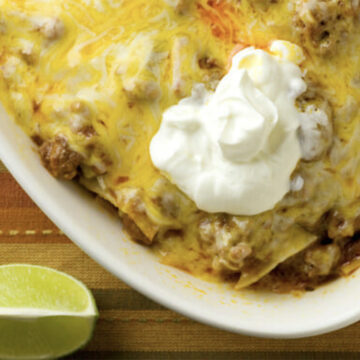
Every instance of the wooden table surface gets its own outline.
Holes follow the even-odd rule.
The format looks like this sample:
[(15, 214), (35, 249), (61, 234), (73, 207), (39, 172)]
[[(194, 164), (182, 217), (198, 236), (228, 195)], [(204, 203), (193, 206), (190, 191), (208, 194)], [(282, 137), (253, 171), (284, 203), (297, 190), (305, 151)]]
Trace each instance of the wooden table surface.
[(104, 270), (72, 243), (36, 206), (17, 184), (0, 162), (0, 264), (15, 263), (27, 263), (48, 266), (69, 273), (82, 281), (92, 290), (100, 311), (100, 317), (92, 340), (88, 347), (67, 359), (97, 359), (101, 360), (114, 359), (187, 359), (227, 359), (265, 360), (270, 359), (360, 359), (360, 323), (330, 334), (311, 338), (294, 340), (282, 340), (260, 339), (228, 333), (198, 323), (166, 309), (144, 297)]

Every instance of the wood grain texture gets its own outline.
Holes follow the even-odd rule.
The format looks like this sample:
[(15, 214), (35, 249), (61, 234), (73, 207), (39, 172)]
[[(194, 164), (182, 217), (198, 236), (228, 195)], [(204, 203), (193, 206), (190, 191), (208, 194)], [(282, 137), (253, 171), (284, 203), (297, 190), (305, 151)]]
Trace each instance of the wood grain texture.
[(77, 359), (147, 359), (166, 360), (177, 359), (219, 359), (274, 360), (287, 358), (296, 359), (360, 359), (360, 342), (356, 340), (360, 332), (360, 323), (330, 334), (311, 338), (295, 340), (278, 340), (260, 339), (229, 333), (200, 324), (162, 307), (136, 292), (104, 270), (78, 248), (56, 228), (26, 195), (0, 163), (0, 264), (13, 263), (28, 263), (49, 266), (68, 273), (83, 281), (93, 292), (100, 311), (100, 317), (92, 340), (86, 349), (68, 357), (68, 360)]

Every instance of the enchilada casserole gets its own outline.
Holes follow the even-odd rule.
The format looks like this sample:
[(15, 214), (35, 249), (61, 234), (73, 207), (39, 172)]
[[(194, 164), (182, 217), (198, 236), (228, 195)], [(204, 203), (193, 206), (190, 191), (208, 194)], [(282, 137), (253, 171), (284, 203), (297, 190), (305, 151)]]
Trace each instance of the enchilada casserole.
[[(360, 0), (61, 0), (0, 0), (0, 101), (37, 146), (44, 165), (54, 177), (70, 180), (74, 179), (118, 209), (125, 228), (134, 240), (152, 248), (163, 262), (207, 280), (232, 282), (237, 289), (249, 286), (279, 292), (310, 290), (327, 281), (352, 272), (360, 265), (360, 240), (357, 234), (360, 229)], [(232, 60), (252, 48), (255, 54), (274, 54), (274, 41), (280, 42), (288, 50), (287, 59), (301, 57), (296, 66), (305, 85), (294, 101), (301, 120), (296, 131), (301, 156), (289, 178), (287, 192), (271, 209), (251, 214), (205, 210), (167, 173), (154, 164), (149, 148), (162, 123), (164, 112), (190, 98), (200, 83), (203, 92), (213, 94), (230, 71)]]

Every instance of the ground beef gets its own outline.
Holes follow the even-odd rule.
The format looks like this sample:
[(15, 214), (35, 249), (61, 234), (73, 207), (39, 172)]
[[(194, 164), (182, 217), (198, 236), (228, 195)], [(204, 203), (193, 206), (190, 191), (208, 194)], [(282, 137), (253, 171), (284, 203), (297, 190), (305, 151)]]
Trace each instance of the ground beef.
[(328, 219), (328, 227), (327, 231), (328, 233), (328, 237), (332, 239), (337, 240), (354, 236), (355, 232), (359, 230), (360, 226), (359, 219), (357, 216), (355, 218), (347, 216), (336, 210), (331, 212)]
[(359, 235), (355, 237), (350, 239), (344, 246), (342, 252), (342, 259), (341, 263), (340, 272), (343, 275), (349, 275), (358, 269), (360, 265), (360, 240)]
[(340, 254), (340, 250), (338, 246), (334, 244), (323, 245), (319, 242), (309, 248), (295, 255), (279, 265), (272, 271), (252, 286), (253, 288), (271, 291), (277, 293), (287, 293), (293, 291), (311, 291), (320, 285), (337, 277), (338, 276), (337, 267), (339, 263)]
[(144, 234), (131, 218), (127, 215), (126, 214), (122, 214), (121, 216), (123, 225), (125, 229), (128, 233), (132, 239), (136, 241), (146, 245), (150, 245), (153, 241), (144, 235)]
[(65, 32), (65, 28), (64, 24), (60, 19), (56, 18), (48, 18), (43, 21), (40, 26), (40, 32), (49, 40), (56, 40), (60, 38), (64, 33)]
[(325, 89), (318, 83), (317, 83), (313, 74), (307, 74), (306, 78), (307, 86), (307, 90), (297, 100), (297, 104), (302, 112), (300, 118), (299, 137), (302, 154), (302, 158), (306, 161), (311, 161), (318, 160), (327, 153), (331, 146), (333, 141), (333, 119), (334, 115), (333, 108), (329, 100), (324, 97)]
[(174, 219), (178, 217), (180, 209), (177, 200), (178, 200), (174, 194), (170, 192), (163, 192), (165, 193), (159, 195), (151, 201), (158, 207), (163, 215), (169, 218), (174, 218)]
[(153, 242), (160, 228), (160, 226), (152, 216), (151, 218), (149, 205), (146, 202), (146, 197), (143, 189), (139, 188), (123, 187), (116, 191), (115, 195), (118, 207), (121, 209), (121, 216), (125, 213), (128, 218), (125, 219), (125, 226), (136, 240), (149, 245)]
[(247, 242), (249, 235), (249, 222), (239, 220), (235, 217), (233, 217), (223, 214), (212, 215), (202, 218), (199, 224), (199, 233), (201, 242), (213, 259), (212, 266), (215, 271), (226, 274), (230, 272), (239, 272), (242, 268), (244, 264), (244, 260), (250, 256), (253, 251), (250, 244)]
[(83, 157), (75, 151), (71, 150), (65, 137), (58, 135), (52, 140), (45, 141), (41, 146), (39, 151), (42, 161), (44, 165), (53, 176), (69, 180), (73, 179), (77, 175), (79, 166)]
[(329, 149), (332, 143), (333, 135), (333, 127), (328, 115), (320, 108), (314, 105), (309, 105), (305, 112), (301, 114), (301, 118), (299, 132), (299, 137), (302, 153), (302, 158), (306, 161), (312, 161), (320, 159)]
[(311, 291), (315, 289), (319, 286), (335, 279), (342, 275), (349, 275), (360, 267), (360, 240), (359, 236), (344, 238), (334, 241), (325, 237), (312, 246), (297, 254), (280, 264), (271, 272), (256, 283), (252, 287), (256, 289), (267, 290), (278, 293), (287, 293), (293, 291)]
[(335, 244), (332, 243), (328, 244), (321, 244), (317, 246), (311, 248), (306, 251), (304, 258), (305, 264), (304, 266), (307, 270), (307, 276), (311, 278), (318, 276), (328, 276), (336, 266), (340, 260), (341, 254), (340, 247)]
[(297, 29), (305, 40), (310, 40), (313, 45), (321, 54), (326, 55), (337, 50), (337, 44), (345, 42), (351, 30), (351, 23), (356, 21), (359, 10), (359, 4), (348, 0), (295, 0), (296, 7), (295, 24)]
[(127, 95), (131, 101), (145, 100), (149, 100), (153, 101), (157, 99), (161, 96), (161, 90), (160, 86), (157, 81), (151, 80), (144, 80), (137, 78), (130, 81), (126, 81), (124, 84), (124, 90)]
[(178, 14), (184, 15), (189, 9), (192, 3), (192, 1), (190, 0), (175, 0), (172, 5), (174, 6), (175, 10)]

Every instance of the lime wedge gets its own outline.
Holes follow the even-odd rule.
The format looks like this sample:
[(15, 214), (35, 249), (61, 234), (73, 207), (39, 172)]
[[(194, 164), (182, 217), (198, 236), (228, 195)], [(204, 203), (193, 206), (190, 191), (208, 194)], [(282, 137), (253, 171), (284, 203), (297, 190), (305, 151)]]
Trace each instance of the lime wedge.
[(0, 359), (19, 359), (23, 360), (32, 359), (54, 359), (70, 354), (87, 343), (91, 338), (98, 312), (92, 295), (85, 285), (70, 276), (52, 269), (36, 266), (20, 265), (8, 265), (0, 266)]

